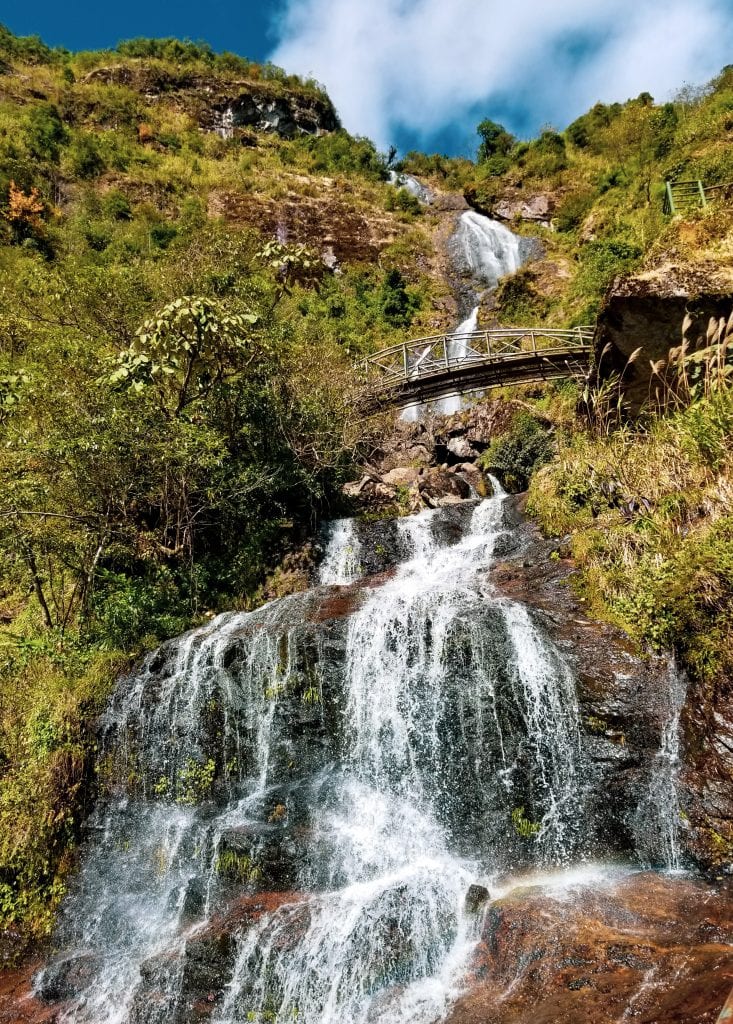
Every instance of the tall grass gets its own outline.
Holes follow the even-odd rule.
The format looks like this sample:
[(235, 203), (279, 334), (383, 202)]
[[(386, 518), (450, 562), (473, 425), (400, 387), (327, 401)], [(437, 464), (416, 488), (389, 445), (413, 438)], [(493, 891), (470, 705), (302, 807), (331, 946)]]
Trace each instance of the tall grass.
[(569, 543), (580, 568), (579, 591), (593, 612), (617, 622), (644, 646), (675, 649), (691, 674), (707, 680), (733, 666), (733, 377), (733, 317), (710, 322), (705, 345), (694, 352), (683, 341), (653, 373), (663, 385), (655, 390), (654, 407), (636, 423), (618, 423), (618, 394), (597, 395), (590, 428), (566, 436), (555, 462), (538, 472), (531, 483), (529, 505), (549, 534), (570, 534)]

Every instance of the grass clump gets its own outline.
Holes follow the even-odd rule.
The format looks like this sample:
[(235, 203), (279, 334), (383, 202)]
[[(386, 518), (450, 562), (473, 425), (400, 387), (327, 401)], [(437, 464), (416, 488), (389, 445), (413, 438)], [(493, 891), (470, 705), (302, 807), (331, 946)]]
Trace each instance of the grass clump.
[(482, 469), (497, 476), (504, 487), (509, 491), (517, 492), (526, 490), (530, 480), (538, 468), (550, 460), (555, 450), (549, 423), (539, 419), (523, 408), (515, 414), (507, 430), (493, 439), (478, 461)]
[(605, 425), (603, 433), (586, 430), (562, 437), (558, 456), (532, 478), (528, 506), (549, 534), (570, 534), (572, 549), (581, 570), (580, 589), (591, 610), (616, 622), (641, 643), (658, 650), (673, 648), (695, 679), (709, 680), (733, 667), (733, 518), (730, 513), (733, 490), (733, 390), (730, 385), (731, 326), (709, 350), (704, 373), (699, 374), (699, 353), (684, 356), (675, 376), (675, 391), (661, 411), (651, 412), (634, 424)]

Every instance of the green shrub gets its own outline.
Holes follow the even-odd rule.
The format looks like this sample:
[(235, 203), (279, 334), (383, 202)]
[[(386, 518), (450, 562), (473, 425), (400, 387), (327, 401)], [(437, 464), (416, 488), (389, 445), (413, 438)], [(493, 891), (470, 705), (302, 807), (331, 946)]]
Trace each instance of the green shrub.
[(35, 159), (52, 163), (58, 163), (61, 148), (68, 142), (69, 133), (61, 118), (57, 107), (50, 103), (41, 103), (31, 108), (27, 116), (24, 133), (25, 141), (29, 151)]
[(408, 327), (412, 321), (414, 313), (419, 306), (419, 301), (416, 295), (408, 290), (406, 283), (400, 271), (396, 269), (390, 269), (385, 273), (379, 294), (379, 305), (382, 316), (386, 323), (394, 327)]
[(554, 445), (547, 424), (541, 422), (525, 411), (520, 411), (514, 417), (508, 430), (493, 441), (479, 459), (481, 468), (496, 475), (507, 490), (514, 492), (525, 491), (534, 472), (550, 460), (554, 452)]
[(77, 136), (67, 150), (68, 171), (77, 178), (88, 179), (99, 176), (103, 171), (105, 166), (99, 145), (95, 137), (87, 133), (82, 133)]
[(105, 215), (115, 220), (128, 220), (132, 219), (132, 210), (128, 199), (120, 190), (113, 189), (104, 196), (103, 203), (103, 208)]
[(152, 245), (160, 249), (167, 249), (179, 233), (175, 225), (167, 222), (161, 222), (152, 225), (149, 230), (149, 237)]
[(557, 230), (564, 232), (573, 230), (581, 224), (592, 207), (595, 197), (595, 193), (588, 189), (580, 189), (564, 196), (555, 213), (554, 222)]

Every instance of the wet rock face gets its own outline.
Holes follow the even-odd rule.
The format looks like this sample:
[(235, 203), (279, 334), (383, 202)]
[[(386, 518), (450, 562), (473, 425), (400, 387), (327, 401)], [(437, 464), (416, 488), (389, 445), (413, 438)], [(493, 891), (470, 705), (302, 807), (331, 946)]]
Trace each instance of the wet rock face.
[(681, 777), (686, 815), (683, 825), (686, 845), (697, 861), (715, 870), (733, 871), (733, 680), (721, 673), (706, 686), (700, 684), (692, 688), (683, 714), (682, 723), (687, 757)]
[[(670, 712), (665, 682), (671, 667), (665, 658), (643, 657), (620, 630), (586, 616), (570, 585), (575, 571), (572, 561), (562, 557), (553, 542), (545, 540), (532, 524), (522, 519), (523, 498), (513, 498), (517, 549), (504, 554), (491, 569), (490, 579), (500, 592), (533, 608), (541, 624), (561, 650), (574, 672), (582, 719), (582, 740), (586, 769), (582, 782), (585, 819), (594, 831), (590, 839), (594, 847), (610, 856), (624, 849), (634, 849), (642, 862), (654, 859), (655, 836), (647, 833), (655, 827), (651, 818), (646, 822), (638, 810), (640, 792), (648, 792), (660, 767), (657, 759)], [(692, 843), (686, 842), (687, 856), (694, 862), (697, 858)]]
[(718, 887), (699, 881), (638, 873), (615, 882), (582, 883), (554, 894), (532, 887), (517, 890), (487, 907), (481, 940), (473, 961), (465, 996), (461, 997), (447, 1017), (448, 1024), (570, 1024), (613, 1024), (626, 1019), (646, 1024), (696, 1024), (715, 1023), (733, 982), (730, 947), (733, 936), (733, 903), (730, 882)]
[(64, 1003), (47, 1004), (33, 993), (33, 976), (41, 965), (37, 959), (31, 959), (21, 967), (15, 968), (4, 966), (0, 973), (0, 1024), (54, 1024), (64, 1007)]
[[(120, 686), (99, 730), (103, 765), (122, 798), (100, 801), (90, 822), (84, 883), (66, 904), (59, 954), (39, 977), (38, 992), (53, 1006), (106, 993), (89, 950), (124, 950), (137, 918), (149, 923), (171, 940), (146, 945), (129, 976), (127, 1024), (200, 1024), (207, 1020), (243, 1020), (281, 993), (285, 969), (303, 977), (301, 951), (316, 957), (334, 932), (342, 914), (320, 919), (325, 903), (350, 887), (359, 846), (339, 845), (345, 822), (368, 825), (356, 834), (393, 836), (423, 801), (440, 822), (440, 835), (457, 857), (506, 874), (584, 857), (644, 858), (643, 831), (634, 815), (646, 790), (666, 718), (658, 701), (660, 667), (643, 663), (614, 630), (587, 620), (566, 585), (572, 568), (520, 518), (520, 501), (460, 501), (418, 518), (356, 522), (361, 578), (346, 585), (324, 584), (246, 615), (227, 615), (161, 648)], [(434, 974), (457, 932), (455, 909), (459, 904), (481, 934), (468, 991), (455, 1007), (453, 1024), (526, 1022), (541, 992), (549, 1007), (546, 1022), (622, 1020), (622, 998), (646, 1011), (646, 983), (660, 975), (666, 1000), (676, 984), (684, 1000), (695, 969), (705, 979), (721, 966), (730, 926), (723, 909), (707, 912), (710, 888), (665, 879), (640, 882), (636, 889), (609, 890), (606, 877), (564, 897), (534, 888), (499, 899), (491, 881), (471, 868), (443, 895), (443, 855), (436, 873), (378, 891), (363, 918), (364, 943), (338, 946), (343, 963), (367, 962), (367, 974), (344, 976), (347, 989), (374, 984), (382, 1007), (375, 1019), (389, 1020), (416, 962)], [(355, 743), (359, 712), (390, 707), (390, 680), (398, 680), (420, 743), (410, 750), (420, 774), (405, 784), (404, 797), (374, 829), (369, 816), (376, 797), (363, 778), (348, 780), (355, 763), (369, 765), (371, 775), (395, 770), (389, 729), (369, 732), (368, 757)], [(466, 571), (426, 604), (413, 564), (428, 565), (431, 573)], [(560, 796), (562, 829), (551, 847), (541, 833), (550, 785)], [(616, 1016), (594, 1016), (596, 1004), (610, 993)], [(89, 918), (104, 921), (104, 943), (90, 939)], [(355, 621), (366, 646), (349, 651)], [(430, 930), (420, 932), (422, 901), (430, 912)], [(536, 655), (526, 676), (519, 669), (527, 650)], [(390, 585), (403, 570), (408, 573), (398, 595)], [(340, 970), (339, 956), (327, 954), (328, 972)], [(437, 558), (423, 562), (418, 552), (435, 549)], [(397, 832), (401, 851), (412, 838)], [(323, 1019), (311, 1009), (304, 1019)]]

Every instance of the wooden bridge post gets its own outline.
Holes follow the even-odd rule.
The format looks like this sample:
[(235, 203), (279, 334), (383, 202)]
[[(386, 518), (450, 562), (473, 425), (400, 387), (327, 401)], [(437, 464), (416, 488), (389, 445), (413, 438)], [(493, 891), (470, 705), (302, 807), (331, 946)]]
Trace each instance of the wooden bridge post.
[(406, 342), (403, 342), (402, 346), (403, 364), (405, 382), (409, 379), (409, 372), (408, 363), (407, 346)]

